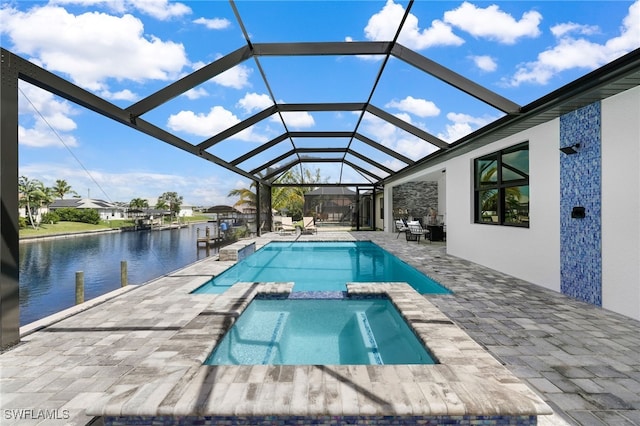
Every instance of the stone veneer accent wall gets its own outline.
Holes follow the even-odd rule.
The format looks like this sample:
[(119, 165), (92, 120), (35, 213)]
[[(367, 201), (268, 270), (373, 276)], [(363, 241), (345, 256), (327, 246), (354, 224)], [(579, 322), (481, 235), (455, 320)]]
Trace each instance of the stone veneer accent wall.
[(398, 216), (397, 212), (399, 208), (404, 209), (408, 209), (408, 215), (421, 220), (429, 214), (429, 208), (434, 209), (437, 213), (438, 209), (438, 182), (423, 182), (409, 182), (393, 187), (392, 192), (392, 203), (394, 217), (400, 217), (405, 218), (406, 215)]
[[(565, 147), (580, 143), (579, 152), (573, 155), (560, 154), (560, 253), (561, 293), (598, 306), (602, 306), (602, 265), (601, 242), (601, 103), (597, 102), (560, 117), (560, 146)], [(572, 208), (578, 206), (585, 207), (586, 217), (581, 219), (571, 217)]]

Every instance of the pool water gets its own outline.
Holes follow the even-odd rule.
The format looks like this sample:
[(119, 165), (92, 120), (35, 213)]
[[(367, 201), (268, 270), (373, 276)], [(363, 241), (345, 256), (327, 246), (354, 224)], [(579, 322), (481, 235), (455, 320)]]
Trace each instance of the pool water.
[(398, 364), (434, 364), (433, 359), (389, 300), (377, 298), (373, 299), (344, 299), (338, 300), (316, 299), (257, 299), (252, 301), (236, 322), (222, 339), (204, 363), (210, 365), (313, 365)]
[(345, 291), (347, 282), (407, 282), (421, 294), (432, 293), (451, 293), (447, 289), (409, 265), (372, 242), (359, 241), (357, 242), (271, 242), (218, 276), (212, 279), (199, 288), (193, 293), (221, 293), (237, 282), (294, 282), (293, 291)]

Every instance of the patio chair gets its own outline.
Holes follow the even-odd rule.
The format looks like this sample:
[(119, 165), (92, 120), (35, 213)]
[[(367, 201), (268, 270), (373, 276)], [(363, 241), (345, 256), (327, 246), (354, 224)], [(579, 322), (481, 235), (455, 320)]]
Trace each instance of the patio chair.
[(406, 241), (418, 241), (419, 242), (421, 237), (425, 236), (425, 231), (419, 223), (420, 222), (412, 222), (407, 224), (408, 230), (404, 232), (406, 233)]
[(397, 232), (397, 237), (395, 238), (398, 238), (401, 233), (403, 233), (409, 229), (405, 224), (403, 220), (396, 220), (395, 223), (396, 230)]
[(315, 224), (315, 221), (313, 217), (303, 217), (303, 229), (304, 231), (308, 231), (312, 233), (317, 233), (317, 228)]
[(295, 232), (295, 226), (294, 226), (292, 221), (292, 217), (285, 217), (287, 216), (283, 217), (282, 218), (280, 233), (282, 235), (289, 233)]

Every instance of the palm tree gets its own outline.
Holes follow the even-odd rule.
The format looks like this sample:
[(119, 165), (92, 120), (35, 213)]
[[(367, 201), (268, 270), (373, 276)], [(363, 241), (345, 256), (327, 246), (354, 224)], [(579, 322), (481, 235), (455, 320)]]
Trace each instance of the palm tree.
[(72, 190), (71, 186), (65, 181), (67, 180), (59, 179), (57, 180), (56, 180), (55, 184), (51, 189), (54, 195), (60, 197), (58, 198), (63, 199), (65, 194), (71, 193), (72, 194), (76, 194), (76, 192)]
[(132, 209), (139, 209), (148, 208), (149, 206), (149, 202), (145, 199), (139, 198), (135, 198), (130, 201), (129, 206)]
[(171, 216), (175, 215), (178, 216), (183, 201), (183, 197), (178, 195), (176, 192), (164, 192), (158, 199), (155, 209), (169, 209)]
[(232, 206), (235, 207), (246, 206), (250, 208), (256, 208), (256, 198), (255, 189), (250, 189), (255, 187), (257, 182), (253, 181), (250, 186), (250, 188), (245, 188), (235, 189), (231, 190), (228, 194), (229, 197), (239, 197), (239, 200)]
[(290, 187), (277, 187), (273, 188), (272, 197), (273, 208), (277, 210), (281, 210), (285, 208), (290, 212), (292, 216), (298, 217), (303, 217), (304, 201), (304, 197), (306, 193), (314, 189), (314, 184), (322, 182), (322, 178), (320, 173), (320, 169), (316, 169), (314, 172), (304, 167), (301, 172), (290, 169), (282, 175), (276, 180), (277, 183), (300, 184), (300, 186)]
[(43, 183), (36, 179), (31, 180), (24, 176), (21, 176), (18, 181), (19, 203), (20, 207), (25, 207), (28, 216), (33, 229), (37, 229), (37, 227), (33, 215), (34, 208), (37, 211), (40, 206), (50, 204), (53, 197), (50, 189), (45, 187)]
[[(298, 184), (301, 186), (272, 187), (271, 198), (271, 207), (281, 211), (286, 210), (292, 217), (303, 218), (304, 194), (313, 189), (313, 184), (321, 182), (320, 170), (318, 168), (314, 173), (308, 169), (304, 169), (300, 174), (290, 169), (282, 174), (275, 182), (279, 183)], [(234, 205), (234, 207), (245, 206), (251, 208), (256, 208), (256, 182), (253, 180), (249, 188), (232, 189), (228, 194), (229, 197), (239, 197), (239, 199)], [(261, 202), (262, 209), (266, 210), (270, 207), (265, 205), (265, 195)], [(266, 194), (266, 190), (261, 192), (261, 194)]]

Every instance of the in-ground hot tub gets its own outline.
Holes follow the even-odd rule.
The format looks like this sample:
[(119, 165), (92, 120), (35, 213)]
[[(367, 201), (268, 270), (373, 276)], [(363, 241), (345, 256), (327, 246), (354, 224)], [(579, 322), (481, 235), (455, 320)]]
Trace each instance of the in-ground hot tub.
[(257, 295), (266, 294), (282, 297), (291, 294), (292, 283), (239, 283), (212, 299), (210, 305), (181, 330), (170, 334), (158, 354), (151, 353), (115, 383), (87, 409), (87, 415), (102, 416), (106, 426), (142, 424), (185, 425), (254, 425), (258, 424), (335, 425), (360, 425), (422, 424), (528, 426), (537, 424), (537, 416), (554, 413), (538, 396), (407, 283), (375, 283), (347, 284), (348, 296), (387, 295), (419, 339), (438, 360), (436, 364), (363, 365), (202, 365), (213, 348)]
[(268, 299), (254, 299), (219, 343), (204, 363), (210, 365), (248, 365), (269, 364), (292, 365), (433, 364), (433, 359), (388, 298), (340, 298), (324, 299), (322, 293), (311, 292), (306, 294), (306, 298)]

